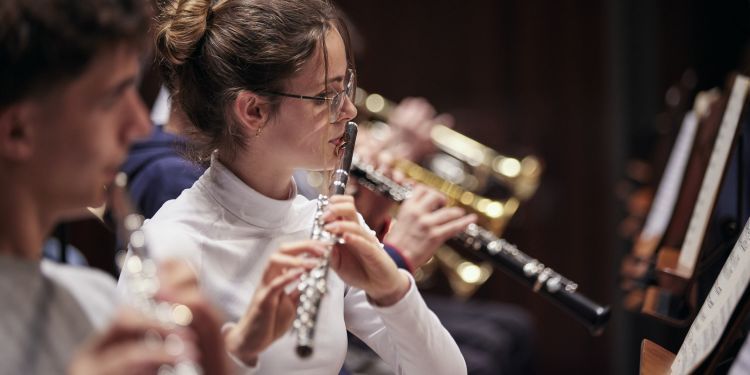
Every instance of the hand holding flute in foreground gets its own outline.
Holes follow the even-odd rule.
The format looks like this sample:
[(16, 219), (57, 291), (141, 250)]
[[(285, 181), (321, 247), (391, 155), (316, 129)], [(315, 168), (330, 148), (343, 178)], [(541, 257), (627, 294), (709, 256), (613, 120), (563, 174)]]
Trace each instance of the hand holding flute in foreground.
[[(186, 263), (176, 260), (171, 260), (160, 263), (159, 274), (160, 289), (157, 293), (157, 299), (182, 305), (188, 308), (191, 314), (190, 324), (184, 328), (168, 327), (148, 317), (141, 312), (128, 308), (121, 309), (107, 329), (88, 340), (78, 351), (69, 368), (69, 375), (104, 374), (158, 373), (164, 366), (174, 366), (186, 358), (200, 364), (201, 368), (211, 374), (227, 374), (227, 366), (223, 343), (219, 329), (220, 316), (201, 294), (198, 285), (198, 280), (193, 271)], [(180, 346), (173, 345), (162, 339), (174, 334), (180, 338)]]

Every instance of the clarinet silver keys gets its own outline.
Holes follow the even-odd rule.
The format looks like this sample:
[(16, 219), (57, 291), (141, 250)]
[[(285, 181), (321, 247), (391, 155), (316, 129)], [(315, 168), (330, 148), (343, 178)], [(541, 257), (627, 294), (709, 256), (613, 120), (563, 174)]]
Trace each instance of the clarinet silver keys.
[[(327, 279), (329, 267), (329, 254), (334, 244), (341, 243), (341, 239), (325, 230), (322, 217), (328, 205), (328, 196), (320, 195), (317, 200), (317, 205), (311, 235), (311, 239), (322, 241), (328, 245), (328, 251), (317, 266), (301, 277), (298, 287), (301, 293), (293, 326), (294, 333), (296, 337), (296, 353), (302, 358), (308, 357), (313, 354), (315, 329), (321, 301), (327, 292)], [(341, 155), (340, 167), (334, 171), (332, 178), (329, 194), (334, 195), (344, 193), (349, 174), (357, 132), (357, 125), (353, 122), (348, 122), (345, 127), (343, 142), (338, 145), (337, 154)]]
[[(465, 230), (447, 241), (446, 244), (457, 249), (467, 249), (489, 260), (497, 267), (531, 288), (535, 292), (546, 297), (587, 327), (593, 335), (601, 333), (609, 318), (611, 308), (595, 303), (577, 291), (578, 285), (537, 260), (527, 255), (503, 239), (498, 238), (491, 232), (475, 224), (470, 224)], [(378, 172), (370, 166), (355, 162), (351, 169), (351, 175), (357, 179), (359, 185), (382, 195), (398, 203), (402, 202), (410, 195), (410, 190)]]

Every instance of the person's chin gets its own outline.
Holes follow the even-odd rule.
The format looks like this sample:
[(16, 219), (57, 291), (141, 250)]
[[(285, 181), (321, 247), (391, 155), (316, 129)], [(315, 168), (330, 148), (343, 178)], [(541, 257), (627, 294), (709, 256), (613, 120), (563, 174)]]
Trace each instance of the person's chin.
[(86, 206), (89, 207), (98, 207), (106, 205), (108, 197), (107, 192), (104, 188), (103, 188), (96, 191), (92, 194), (92, 198)]
[(322, 166), (321, 166), (320, 170), (331, 170), (336, 169), (339, 165), (339, 164), (337, 160), (333, 160), (331, 161), (330, 161), (326, 164)]
[[(329, 170), (336, 168), (338, 165), (338, 159), (327, 157), (324, 161), (322, 157), (318, 156), (318, 157), (307, 162), (301, 169), (315, 172)], [(313, 160), (318, 160), (315, 162), (309, 162)]]
[(101, 209), (105, 209), (108, 202), (108, 196), (106, 187), (103, 185), (99, 185), (91, 190), (87, 196), (84, 203), (80, 206), (84, 208), (84, 210), (81, 210), (89, 213)]
[[(61, 220), (66, 221), (74, 221), (90, 219), (97, 218), (101, 219), (99, 212), (103, 212), (105, 207), (103, 203), (105, 201), (102, 199), (102, 203), (93, 204), (83, 204), (80, 206), (70, 208), (64, 211), (61, 216)], [(96, 201), (91, 201), (93, 203)]]
[(331, 170), (335, 168), (337, 166), (333, 165), (331, 166), (321, 165), (316, 165), (312, 166), (308, 166), (303, 168), (305, 171), (314, 172), (322, 172)]

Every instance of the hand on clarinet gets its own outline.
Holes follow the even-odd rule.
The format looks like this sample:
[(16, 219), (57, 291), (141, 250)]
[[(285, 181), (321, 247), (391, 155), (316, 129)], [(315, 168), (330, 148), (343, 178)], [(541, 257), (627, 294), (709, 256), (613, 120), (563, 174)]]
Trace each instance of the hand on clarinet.
[[(389, 198), (363, 187), (358, 186), (357, 179), (351, 179), (348, 183), (352, 186), (356, 186), (354, 197), (356, 206), (368, 225), (377, 232), (381, 232), (385, 225), (392, 209), (396, 204)], [(360, 135), (358, 135), (357, 152), (359, 159), (363, 164), (371, 166), (381, 173), (398, 182), (406, 180), (404, 174), (397, 170), (393, 169), (394, 157), (389, 151), (383, 150), (364, 158), (359, 151), (360, 144), (369, 144), (369, 138), (366, 132), (360, 143)]]
[(464, 230), (470, 224), (476, 222), (477, 218), (475, 214), (468, 214), (460, 207), (445, 207), (445, 196), (439, 192), (421, 184), (417, 184), (412, 190), (411, 196), (403, 202), (389, 231), (385, 236), (384, 241), (400, 250), (414, 268), (420, 267), (430, 259), (440, 245), (450, 238)]
[(436, 115), (436, 110), (426, 99), (409, 97), (400, 102), (389, 116), (389, 122), (393, 130), (387, 144), (390, 151), (399, 159), (407, 159), (418, 163), (425, 157), (435, 152), (435, 146), (431, 138), (431, 130), (439, 124), (452, 128), (454, 122), (453, 117), (447, 114)]
[(330, 259), (330, 265), (347, 284), (363, 289), (371, 300), (379, 306), (390, 306), (399, 301), (406, 293), (411, 285), (407, 276), (399, 272), (395, 264), (388, 255), (381, 247), (379, 242), (372, 232), (360, 224), (352, 196), (334, 195), (329, 198), (328, 208), (323, 217), (326, 222), (326, 230), (343, 238), (346, 243), (334, 246)]
[(247, 311), (238, 323), (225, 332), (225, 341), (228, 352), (249, 366), (256, 366), (258, 355), (289, 330), (294, 319), (300, 292), (296, 288), (290, 293), (286, 293), (285, 287), (299, 278), (304, 272), (314, 268), (325, 251), (323, 244), (317, 241), (307, 240), (282, 245), (270, 258), (262, 277), (261, 282), (254, 294)]

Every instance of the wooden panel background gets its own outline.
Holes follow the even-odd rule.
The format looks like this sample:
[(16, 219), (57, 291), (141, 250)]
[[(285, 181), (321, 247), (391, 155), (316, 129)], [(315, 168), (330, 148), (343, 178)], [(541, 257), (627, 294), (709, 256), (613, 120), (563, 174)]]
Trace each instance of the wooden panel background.
[[(364, 41), (364, 52), (357, 62), (360, 86), (398, 101), (407, 96), (427, 96), (439, 110), (455, 115), (458, 130), (503, 152), (521, 155), (532, 152), (544, 158), (546, 169), (540, 190), (515, 219), (505, 237), (581, 285), (579, 289), (594, 299), (617, 308), (616, 271), (623, 248), (615, 230), (622, 214), (614, 193), (616, 182), (622, 178), (626, 158), (631, 155), (648, 156), (655, 114), (663, 108), (663, 93), (689, 66), (698, 69), (701, 88), (722, 82), (727, 71), (738, 64), (741, 48), (747, 38), (748, 1), (734, 1), (718, 4), (708, 1), (569, 1), (479, 0), (468, 2), (437, 0), (427, 2), (339, 0), (338, 4), (348, 14)], [(520, 304), (531, 312), (537, 324), (538, 372), (543, 373), (635, 373), (637, 366), (637, 345), (644, 332), (632, 332), (631, 318), (617, 310), (604, 336), (594, 338), (556, 308), (503, 275), (497, 275), (480, 291), (477, 297)]]

